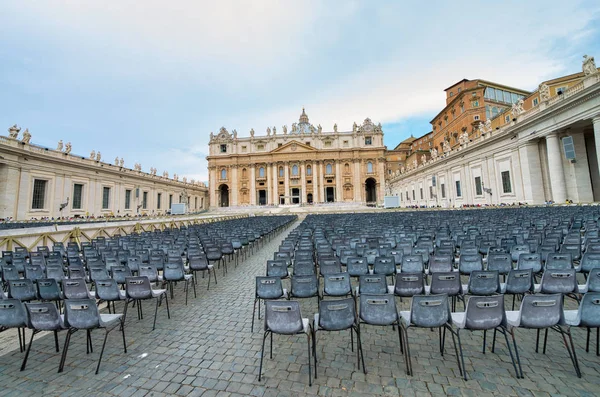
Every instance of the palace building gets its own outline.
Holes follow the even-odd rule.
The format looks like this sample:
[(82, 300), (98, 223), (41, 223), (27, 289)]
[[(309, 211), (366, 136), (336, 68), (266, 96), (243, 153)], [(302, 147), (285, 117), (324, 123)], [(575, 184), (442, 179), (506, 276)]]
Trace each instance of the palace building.
[(600, 201), (600, 73), (592, 57), (584, 56), (581, 72), (541, 82), (537, 90), (531, 92), (481, 80), (461, 80), (445, 90), (447, 97), (445, 107), (431, 122), (433, 130), (418, 138), (412, 138), (401, 143), (395, 150), (405, 158), (404, 162), (388, 176), (386, 193), (399, 196), (402, 206), (431, 206), (454, 207), (466, 205), (492, 205), (522, 203), (532, 204), (576, 202), (585, 203)]
[(304, 108), (298, 122), (292, 124), (290, 131), (285, 124), (279, 132), (276, 127), (266, 129), (266, 135), (257, 136), (252, 128), (249, 137), (238, 137), (236, 129), (230, 132), (224, 127), (215, 135), (211, 132), (208, 161), (210, 198), (211, 207), (282, 205), (293, 205), (340, 202), (360, 203), (373, 205), (382, 203), (385, 190), (385, 147), (383, 143), (383, 132), (380, 124), (376, 125), (368, 118), (360, 125), (354, 124), (351, 131), (339, 131), (336, 123), (331, 132), (325, 132), (320, 125), (316, 127), (311, 124)]
[(156, 168), (151, 168), (149, 172), (143, 172), (140, 164), (135, 164), (133, 168), (126, 167), (123, 159), (117, 159), (112, 163), (103, 161), (100, 153), (92, 152), (89, 157), (71, 153), (71, 144), (67, 143), (64, 147), (61, 140), (55, 150), (30, 143), (31, 135), (27, 129), (19, 138), (20, 129), (15, 125), (9, 129), (9, 136), (0, 136), (0, 218), (19, 220), (65, 217), (83, 217), (90, 216), (99, 217), (153, 215), (166, 215), (172, 204), (181, 203), (187, 204), (187, 212), (197, 212), (208, 208), (208, 190), (204, 183), (178, 178), (175, 174), (170, 179), (168, 174), (158, 175)]

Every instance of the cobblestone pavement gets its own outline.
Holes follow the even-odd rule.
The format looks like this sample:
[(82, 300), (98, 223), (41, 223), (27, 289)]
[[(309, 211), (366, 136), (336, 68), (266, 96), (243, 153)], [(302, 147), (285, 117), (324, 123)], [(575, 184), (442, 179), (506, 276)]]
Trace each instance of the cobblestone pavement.
[[(482, 334), (465, 332), (463, 338), (469, 381), (459, 377), (455, 354), (449, 337), (444, 358), (438, 352), (438, 333), (422, 329), (409, 330), (414, 376), (407, 377), (396, 333), (390, 328), (362, 326), (362, 339), (368, 373), (364, 375), (356, 366), (356, 354), (351, 352), (349, 332), (320, 333), (318, 338), (319, 376), (309, 388), (306, 343), (304, 336), (274, 336), (274, 359), (265, 358), (262, 382), (257, 381), (262, 331), (250, 332), (255, 276), (265, 273), (265, 264), (290, 229), (286, 229), (236, 268), (231, 263), (227, 277), (218, 272), (218, 284), (206, 290), (207, 279), (199, 278), (196, 300), (192, 294), (188, 306), (184, 305), (183, 285), (179, 285), (171, 305), (172, 318), (168, 321), (164, 306), (159, 309), (156, 331), (152, 331), (152, 311), (150, 302), (144, 305), (145, 318), (139, 322), (135, 310), (130, 311), (126, 326), (128, 353), (124, 355), (118, 331), (110, 335), (99, 375), (94, 372), (103, 336), (102, 332), (93, 333), (94, 353), (85, 355), (84, 333), (73, 335), (64, 373), (57, 373), (60, 356), (55, 352), (51, 335), (37, 336), (25, 371), (19, 371), (23, 354), (18, 351), (16, 332), (8, 331), (0, 335), (0, 396), (52, 395), (181, 396), (391, 396), (460, 395), (475, 396), (498, 395), (539, 396), (576, 395), (600, 395), (600, 358), (595, 356), (594, 337), (590, 353), (585, 353), (585, 331), (577, 329), (573, 331), (583, 375), (583, 379), (577, 379), (560, 336), (550, 331), (547, 355), (534, 352), (535, 332), (519, 330), (517, 334), (525, 379), (516, 379), (505, 345), (500, 338), (495, 354), (487, 350), (485, 355), (481, 353)], [(300, 301), (304, 317), (312, 317), (316, 310), (316, 299)], [(401, 309), (408, 310), (409, 299), (399, 303)], [(63, 332), (60, 338), (61, 348), (65, 337)]]

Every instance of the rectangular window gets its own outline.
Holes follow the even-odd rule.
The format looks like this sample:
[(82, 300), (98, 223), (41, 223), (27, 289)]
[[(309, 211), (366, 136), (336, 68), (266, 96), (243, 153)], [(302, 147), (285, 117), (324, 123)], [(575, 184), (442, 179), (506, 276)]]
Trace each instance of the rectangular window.
[(415, 200), (416, 198), (415, 194), (415, 190), (413, 188), (412, 193), (412, 199)]
[(564, 87), (558, 87), (555, 89), (556, 93), (556, 95), (560, 95), (564, 94), (568, 87), (566, 86), (562, 86)]
[(472, 101), (472, 106), (473, 108), (478, 107), (479, 107), (479, 101)]
[(476, 121), (480, 120), (480, 116), (478, 115), (474, 115), (474, 120)]
[(423, 188), (420, 188), (420, 198), (422, 201), (424, 197), (423, 196)]
[(226, 153), (227, 151), (227, 145), (225, 144), (221, 144), (220, 147), (220, 152), (222, 153)]
[(511, 93), (507, 91), (503, 91), (504, 101), (506, 103), (511, 103)]
[(348, 140), (344, 140), (343, 142), (343, 146), (346, 147), (350, 146), (349, 145), (349, 141)]
[(35, 179), (33, 188), (32, 209), (45, 209), (45, 196), (46, 194), (47, 180)]
[(257, 144), (257, 150), (259, 151), (263, 151), (265, 147), (264, 146), (263, 144), (259, 144), (258, 146)]
[(510, 122), (510, 117), (511, 116), (507, 115), (505, 117), (505, 122), (508, 123)]
[(432, 199), (433, 199), (433, 187), (431, 186), (429, 186), (429, 198)]
[(247, 151), (247, 146), (243, 145), (241, 148), (242, 153), (246, 153)]
[(518, 102), (519, 98), (517, 94), (515, 93), (511, 93), (511, 103), (515, 103)]
[(445, 198), (446, 196), (445, 188), (445, 184), (443, 182), (441, 185), (440, 183), (441, 194), (442, 198)]
[(278, 147), (282, 147), (284, 145), (282, 143), (278, 143)]
[(171, 193), (169, 196), (169, 210), (172, 206), (173, 198), (173, 196)]
[(455, 182), (456, 186), (456, 196), (458, 197), (462, 197), (461, 185), (460, 181), (457, 181)]
[(367, 136), (366, 138), (365, 136), (365, 145), (372, 145), (372, 138), (371, 136)]
[(147, 209), (147, 204), (148, 192), (144, 191), (143, 194), (142, 203), (142, 207), (143, 209)]
[(512, 192), (510, 176), (510, 172), (508, 171), (504, 171), (502, 172), (501, 172), (503, 191), (503, 193), (510, 193)]
[(161, 201), (162, 195), (163, 194), (159, 193), (157, 195), (157, 209), (161, 209)]
[(477, 176), (479, 177), (475, 177), (475, 184), (476, 194), (477, 196), (481, 196), (483, 194), (482, 189), (481, 177)]
[(332, 142), (330, 141), (325, 141), (324, 143), (324, 147), (327, 148), (331, 148), (332, 146)]
[(110, 192), (111, 188), (109, 187), (103, 187), (102, 205), (102, 209), (109, 209), (110, 201)]
[(539, 102), (538, 98), (534, 98), (533, 101), (533, 106), (538, 106)]
[(125, 191), (125, 209), (127, 210), (131, 208), (131, 196), (132, 190), (128, 189), (126, 190)]
[(308, 146), (311, 146), (311, 142), (309, 141), (308, 141), (304, 143)]
[(79, 184), (75, 183), (73, 187), (73, 197), (72, 208), (75, 209), (82, 209), (82, 200), (83, 188), (83, 184)]

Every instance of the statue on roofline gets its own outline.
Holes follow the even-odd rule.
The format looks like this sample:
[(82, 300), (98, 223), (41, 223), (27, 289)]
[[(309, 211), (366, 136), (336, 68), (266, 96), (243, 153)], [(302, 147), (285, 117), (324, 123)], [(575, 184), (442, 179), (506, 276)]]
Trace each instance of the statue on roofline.
[(60, 140), (59, 139), (56, 151), (62, 151), (63, 149), (63, 142), (64, 141)]
[(22, 142), (23, 143), (25, 143), (29, 144), (31, 138), (31, 134), (29, 132), (27, 127), (23, 133)]
[(65, 147), (65, 154), (69, 154), (71, 152), (72, 148), (71, 142), (68, 142)]
[(18, 135), (21, 129), (16, 125), (18, 124), (14, 124), (13, 126), (8, 129), (9, 135), (10, 138), (17, 139), (18, 137)]

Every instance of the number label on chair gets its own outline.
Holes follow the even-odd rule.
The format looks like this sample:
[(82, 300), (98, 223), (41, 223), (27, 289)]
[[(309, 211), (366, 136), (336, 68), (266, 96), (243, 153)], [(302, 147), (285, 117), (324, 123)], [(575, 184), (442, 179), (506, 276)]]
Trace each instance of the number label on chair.
[(89, 307), (89, 305), (83, 304), (70, 304), (69, 307), (72, 310), (87, 310)]
[(551, 277), (556, 278), (569, 278), (573, 275), (570, 273), (551, 273)]
[(365, 278), (365, 281), (369, 283), (376, 283), (381, 281), (381, 278), (379, 277), (367, 277), (369, 278)]
[(490, 279), (494, 277), (494, 275), (492, 274), (479, 274), (478, 273), (477, 278), (482, 279)]
[(261, 280), (261, 284), (266, 285), (275, 284), (275, 280)]
[(451, 275), (447, 275), (445, 276), (438, 276), (438, 280), (443, 281), (448, 281), (455, 280), (456, 278), (455, 276)]
[(273, 311), (280, 312), (286, 312), (291, 311), (294, 309), (290, 306), (274, 306), (272, 307)]
[(490, 308), (499, 306), (497, 301), (488, 301), (486, 302), (477, 302), (476, 305), (479, 308)]
[(331, 281), (340, 281), (344, 279), (344, 277), (342, 276), (330, 276), (329, 279)]
[(134, 285), (139, 285), (143, 284), (143, 280), (128, 280), (128, 283)]

